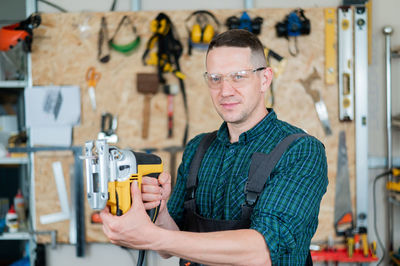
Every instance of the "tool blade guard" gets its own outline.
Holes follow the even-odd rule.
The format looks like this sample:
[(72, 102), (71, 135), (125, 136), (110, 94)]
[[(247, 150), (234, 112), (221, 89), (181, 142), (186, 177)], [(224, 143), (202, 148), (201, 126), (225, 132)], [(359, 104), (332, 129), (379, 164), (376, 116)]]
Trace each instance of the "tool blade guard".
[(91, 209), (98, 210), (104, 209), (107, 204), (110, 208), (110, 212), (115, 215), (119, 216), (127, 212), (131, 206), (131, 192), (130, 185), (136, 179), (141, 190), (142, 177), (146, 175), (157, 179), (163, 168), (161, 159), (157, 155), (137, 152), (127, 149), (120, 149), (114, 146), (109, 146), (104, 139), (94, 141), (89, 141), (85, 143), (85, 154), (87, 189), (87, 196)]

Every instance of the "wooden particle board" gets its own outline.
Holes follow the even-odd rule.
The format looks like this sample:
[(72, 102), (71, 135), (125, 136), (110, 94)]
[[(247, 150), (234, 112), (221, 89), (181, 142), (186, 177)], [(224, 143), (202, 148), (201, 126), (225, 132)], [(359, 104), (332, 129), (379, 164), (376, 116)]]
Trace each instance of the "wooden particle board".
[[(71, 202), (70, 194), (71, 188), (71, 172), (74, 162), (74, 158), (72, 152), (66, 151), (49, 152), (37, 152), (34, 158), (35, 180), (35, 199), (36, 215), (35, 219), (37, 231), (42, 231), (57, 230), (57, 242), (64, 243), (69, 243), (69, 220), (61, 221), (49, 224), (42, 224), (40, 221), (40, 216), (50, 214), (59, 213), (62, 211), (57, 191), (56, 181), (53, 172), (52, 164), (56, 162), (61, 162), (66, 189), (68, 196), (69, 202)], [(50, 236), (42, 235), (38, 235), (38, 242), (44, 242), (48, 243), (51, 241)]]
[[(169, 171), (169, 154), (161, 151), (164, 147), (181, 145), (185, 121), (185, 114), (181, 93), (174, 97), (175, 118), (174, 138), (167, 139), (167, 97), (161, 91), (152, 98), (149, 138), (144, 141), (141, 137), (142, 113), (144, 96), (138, 93), (136, 87), (136, 74), (140, 72), (148, 73), (156, 71), (154, 66), (143, 66), (141, 57), (145, 49), (145, 44), (151, 35), (149, 23), (157, 16), (158, 12), (152, 11), (133, 12), (42, 14), (43, 23), (35, 32), (32, 53), (33, 85), (78, 85), (81, 89), (81, 125), (74, 127), (73, 144), (77, 146), (83, 146), (85, 141), (96, 138), (100, 128), (100, 117), (103, 112), (109, 112), (118, 117), (118, 147), (139, 150), (147, 148), (156, 148), (164, 163), (165, 169)], [(355, 199), (355, 133), (354, 124), (339, 122), (338, 115), (338, 85), (325, 85), (324, 80), (324, 8), (319, 8), (305, 9), (305, 14), (311, 21), (311, 35), (298, 37), (299, 56), (294, 57), (289, 54), (287, 39), (276, 37), (274, 25), (282, 20), (292, 9), (255, 9), (250, 11), (250, 16), (260, 16), (264, 18), (260, 38), (262, 43), (287, 59), (285, 71), (275, 81), (275, 110), (279, 118), (303, 129), (323, 142), (327, 153), (329, 185), (327, 192), (323, 198), (320, 210), (320, 223), (314, 240), (325, 240), (330, 236), (334, 236), (333, 221), (337, 153), (339, 132), (343, 129), (346, 133), (353, 204)], [(193, 11), (167, 11), (175, 26), (185, 50), (180, 60), (182, 72), (186, 75), (185, 83), (188, 101), (190, 124), (189, 139), (200, 133), (218, 129), (222, 121), (215, 112), (202, 75), (205, 70), (205, 51), (194, 49), (191, 57), (187, 53), (187, 32), (184, 26), (186, 17)], [(127, 56), (111, 50), (111, 60), (104, 65), (97, 60), (97, 39), (102, 15), (106, 17), (108, 26), (109, 36), (112, 36), (120, 20), (125, 15), (129, 15), (133, 21), (141, 38), (141, 43), (138, 50)], [(48, 212), (47, 202), (55, 204), (57, 197), (55, 190), (48, 182), (49, 160), (36, 155), (41, 159), (35, 161), (36, 193), (39, 197), (36, 201), (37, 217)], [(325, 136), (314, 107), (314, 103), (299, 81), (310, 75), (315, 67), (322, 79), (313, 82), (313, 88), (319, 90), (327, 107), (333, 135)], [(97, 111), (93, 111), (90, 104), (85, 76), (86, 71), (92, 65), (102, 74), (96, 88)], [(92, 242), (103, 242), (107, 241), (99, 225), (92, 225), (89, 221), (90, 210), (86, 200), (86, 240)], [(44, 228), (58, 229), (58, 241), (68, 241), (68, 226), (55, 224)], [(240, 10), (215, 10), (213, 12), (223, 25), (228, 16), (240, 14)], [(87, 21), (88, 31), (81, 32), (79, 26), (82, 21)], [(174, 76), (168, 73), (167, 78), (171, 84), (179, 83)], [(71, 163), (71, 157), (61, 157), (63, 164)], [(120, 42), (129, 41), (131, 35), (121, 36)], [(42, 193), (44, 188), (48, 189), (49, 193)]]

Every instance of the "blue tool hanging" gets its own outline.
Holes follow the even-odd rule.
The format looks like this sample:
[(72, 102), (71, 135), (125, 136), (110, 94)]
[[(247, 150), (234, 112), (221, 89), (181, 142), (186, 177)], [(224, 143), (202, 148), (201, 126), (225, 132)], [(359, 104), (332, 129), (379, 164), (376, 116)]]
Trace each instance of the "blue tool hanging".
[(257, 35), (261, 33), (261, 29), (263, 21), (263, 17), (256, 17), (253, 19), (251, 19), (247, 12), (243, 12), (240, 18), (236, 16), (232, 16), (227, 18), (226, 23), (225, 23), (229, 30), (230, 29), (244, 29), (249, 31)]
[(294, 40), (294, 52), (290, 47), (290, 43), (288, 47), (289, 52), (292, 56), (296, 56), (299, 52), (297, 45), (297, 37), (303, 35), (309, 35), (311, 30), (311, 26), (310, 21), (304, 14), (304, 9), (296, 9), (286, 16), (282, 22), (279, 22), (275, 25), (277, 37), (284, 37), (290, 42), (289, 37)]

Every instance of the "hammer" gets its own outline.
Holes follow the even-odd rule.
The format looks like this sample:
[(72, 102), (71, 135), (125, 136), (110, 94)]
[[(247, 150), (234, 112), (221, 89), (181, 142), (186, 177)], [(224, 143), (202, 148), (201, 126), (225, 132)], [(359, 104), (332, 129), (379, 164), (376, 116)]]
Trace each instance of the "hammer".
[(150, 116), (150, 112), (151, 100), (152, 96), (156, 94), (158, 90), (159, 84), (158, 77), (156, 73), (137, 73), (137, 92), (144, 94), (143, 118), (142, 129), (142, 138), (147, 139), (149, 134)]

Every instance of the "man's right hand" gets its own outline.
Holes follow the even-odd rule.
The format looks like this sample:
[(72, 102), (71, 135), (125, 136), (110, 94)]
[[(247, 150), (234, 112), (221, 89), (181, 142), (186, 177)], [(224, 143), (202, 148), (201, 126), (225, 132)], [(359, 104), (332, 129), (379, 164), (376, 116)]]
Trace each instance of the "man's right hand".
[[(148, 210), (156, 207), (161, 203), (159, 212), (158, 217), (156, 221), (156, 225), (169, 230), (179, 230), (178, 227), (170, 216), (167, 209), (167, 201), (171, 193), (171, 178), (170, 174), (166, 172), (162, 172), (159, 176), (158, 179), (145, 176), (142, 179), (142, 200), (144, 203), (145, 209)], [(166, 259), (172, 256), (165, 252), (159, 251), (158, 252), (161, 256)]]
[(142, 198), (146, 210), (152, 209), (156, 207), (161, 203), (159, 214), (161, 215), (166, 209), (166, 204), (169, 197), (171, 193), (171, 178), (170, 174), (166, 172), (162, 172), (159, 176), (158, 179), (150, 177), (144, 176), (142, 179)]

